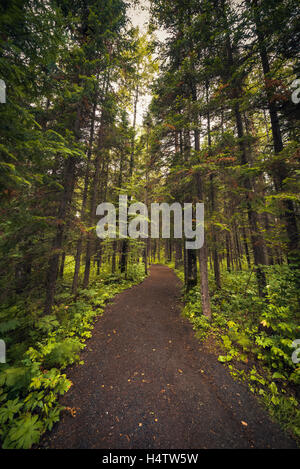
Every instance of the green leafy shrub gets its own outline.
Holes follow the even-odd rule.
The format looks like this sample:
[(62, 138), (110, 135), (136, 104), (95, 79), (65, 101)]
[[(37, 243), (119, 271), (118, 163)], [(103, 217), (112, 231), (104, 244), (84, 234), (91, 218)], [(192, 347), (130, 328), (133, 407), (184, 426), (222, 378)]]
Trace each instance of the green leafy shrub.
[[(80, 291), (75, 301), (69, 292), (65, 291), (60, 292), (55, 299), (57, 303), (52, 314), (45, 316), (41, 315), (38, 301), (36, 308), (32, 304), (32, 312), (28, 315), (26, 304), (19, 303), (12, 307), (5, 305), (0, 309), (0, 322), (3, 333), (9, 333), (7, 364), (1, 365), (0, 380), (0, 436), (3, 448), (29, 448), (38, 443), (41, 435), (46, 431), (52, 429), (54, 424), (59, 420), (62, 408), (57, 398), (67, 392), (72, 384), (62, 370), (80, 359), (78, 354), (85, 346), (85, 341), (90, 337), (95, 321), (103, 313), (103, 307), (107, 301), (123, 290), (143, 280), (145, 276), (143, 269), (139, 266), (132, 269), (131, 279), (126, 279), (118, 275), (118, 281), (113, 281), (112, 277), (104, 275), (93, 282), (90, 289)], [(9, 319), (14, 315), (16, 319)]]
[(78, 354), (83, 346), (79, 339), (75, 338), (68, 338), (63, 341), (55, 342), (50, 352), (45, 355), (43, 362), (45, 367), (48, 368), (58, 367), (63, 368), (73, 363), (79, 358)]
[(34, 444), (38, 443), (43, 430), (43, 424), (39, 419), (38, 415), (26, 414), (15, 421), (11, 428), (9, 430), (5, 439), (2, 445), (3, 449), (10, 449), (14, 448), (19, 449), (29, 449)]
[[(222, 272), (222, 289), (215, 292), (211, 298), (212, 314), (212, 321), (208, 322), (202, 313), (201, 298), (199, 287), (195, 288), (184, 297), (185, 305), (183, 313), (191, 322), (198, 338), (202, 340), (211, 332), (217, 337), (224, 351), (218, 358), (220, 362), (226, 364), (230, 369), (231, 374), (238, 379), (247, 379), (251, 390), (261, 396), (271, 413), (281, 422), (284, 427), (293, 431), (298, 437), (300, 433), (300, 410), (297, 387), (300, 383), (300, 366), (292, 362), (293, 341), (300, 338), (300, 317), (298, 299), (298, 294), (293, 277), (295, 273), (286, 265), (280, 266), (264, 267), (268, 278), (267, 297), (267, 302), (257, 296), (257, 290), (255, 282), (255, 276), (250, 276), (249, 271), (235, 272)], [(254, 366), (250, 370), (238, 370), (234, 364), (238, 361), (246, 364), (250, 361), (256, 360), (264, 370), (263, 377)], [(213, 292), (214, 282), (212, 272), (210, 272), (210, 288)], [(183, 271), (179, 275), (183, 280)]]

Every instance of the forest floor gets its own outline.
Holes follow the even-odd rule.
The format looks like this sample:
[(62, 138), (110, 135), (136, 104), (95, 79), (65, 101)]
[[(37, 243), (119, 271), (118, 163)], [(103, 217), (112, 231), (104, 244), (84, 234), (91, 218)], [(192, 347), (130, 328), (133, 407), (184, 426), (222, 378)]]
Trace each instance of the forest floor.
[(69, 408), (52, 432), (44, 437), (40, 447), (46, 448), (141, 449), (268, 448), (296, 448), (296, 444), (275, 424), (244, 384), (234, 381), (225, 367), (218, 360), (217, 352), (209, 342), (201, 343), (196, 339), (191, 324), (181, 314), (181, 285), (174, 272), (164, 266), (151, 266), (150, 276), (141, 284), (119, 294), (107, 308), (100, 320), (96, 323), (93, 334), (81, 356), (86, 364), (71, 367), (67, 374), (73, 383), (69, 392), (61, 399), (61, 403)]

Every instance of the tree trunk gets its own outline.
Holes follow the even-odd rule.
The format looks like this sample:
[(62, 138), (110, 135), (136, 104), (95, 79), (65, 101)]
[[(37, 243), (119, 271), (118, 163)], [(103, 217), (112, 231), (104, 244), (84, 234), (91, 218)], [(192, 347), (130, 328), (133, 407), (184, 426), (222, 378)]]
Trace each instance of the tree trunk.
[(74, 185), (76, 160), (75, 157), (69, 157), (65, 162), (63, 191), (58, 212), (58, 225), (55, 238), (54, 238), (52, 246), (52, 254), (49, 261), (46, 283), (46, 296), (44, 310), (44, 315), (50, 314), (53, 306), (58, 270), (59, 263), (64, 237), (65, 221), (68, 215), (73, 193)]
[[(243, 184), (246, 190), (246, 201), (252, 247), (254, 256), (254, 261), (258, 286), (259, 294), (260, 297), (265, 297), (266, 293), (266, 285), (267, 285), (265, 273), (262, 266), (266, 264), (264, 244), (263, 238), (260, 232), (257, 213), (253, 210), (252, 205), (253, 190), (250, 178), (246, 175), (243, 180)], [(242, 94), (241, 85), (238, 78), (237, 82), (232, 84), (233, 88), (231, 93), (234, 100), (235, 98), (234, 111), (241, 154), (241, 165), (246, 166), (249, 162), (248, 157), (247, 144), (245, 141), (245, 135), (242, 117), (238, 100)], [(228, 70), (232, 69), (234, 64), (232, 48), (229, 36), (226, 40), (226, 45), (228, 64)], [(225, 10), (223, 10), (223, 14), (225, 15)]]
[[(82, 196), (81, 214), (80, 218), (83, 222), (84, 218), (87, 204), (87, 198), (89, 182), (90, 162), (91, 162), (92, 148), (94, 140), (95, 122), (96, 113), (97, 105), (97, 94), (96, 92), (92, 115), (89, 144), (87, 154), (87, 164), (85, 174), (84, 183), (83, 198)], [(75, 295), (77, 294), (78, 285), (81, 262), (82, 249), (84, 234), (80, 230), (80, 236), (77, 242), (77, 246), (75, 260), (75, 267), (72, 286), (72, 294)]]

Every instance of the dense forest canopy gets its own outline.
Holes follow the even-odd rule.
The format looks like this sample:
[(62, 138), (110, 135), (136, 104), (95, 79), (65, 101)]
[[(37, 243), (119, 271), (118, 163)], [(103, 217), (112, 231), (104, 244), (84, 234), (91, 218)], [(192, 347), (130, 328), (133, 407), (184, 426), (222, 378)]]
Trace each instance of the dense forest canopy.
[[(260, 334), (260, 347), (270, 351), (264, 359), (270, 367), (296, 388), (299, 383), (299, 371), (291, 361), (292, 342), (299, 337), (300, 252), (299, 247), (299, 75), (299, 0), (185, 0), (138, 2), (118, 0), (2, 0), (0, 7), (0, 78), (6, 85), (6, 102), (0, 103), (1, 293), (0, 334), (7, 346), (7, 362), (1, 369), (2, 401), (15, 402), (16, 424), (3, 412), (1, 436), (6, 447), (30, 447), (46, 429), (51, 429), (59, 414), (53, 406), (36, 408), (38, 389), (50, 398), (40, 370), (47, 370), (57, 395), (68, 389), (67, 379), (57, 369), (72, 363), (87, 336), (94, 312), (89, 305), (95, 297), (101, 304), (119, 290), (142, 280), (152, 262), (167, 262), (182, 274), (188, 303), (204, 328), (216, 319), (225, 327), (229, 320), (235, 321), (236, 332), (247, 329), (250, 337)], [(158, 203), (205, 203), (205, 245), (199, 250), (186, 249), (185, 239), (99, 239), (96, 234), (97, 206), (104, 201), (117, 205), (121, 194), (127, 194), (129, 202)], [(133, 26), (127, 11), (139, 5), (150, 9), (148, 30), (142, 31)], [(152, 96), (142, 124), (138, 123), (138, 111), (143, 96)], [(30, 430), (28, 435), (14, 436), (21, 424)], [(164, 31), (163, 41), (156, 32), (157, 28)], [(23, 404), (31, 384), (30, 398)]]

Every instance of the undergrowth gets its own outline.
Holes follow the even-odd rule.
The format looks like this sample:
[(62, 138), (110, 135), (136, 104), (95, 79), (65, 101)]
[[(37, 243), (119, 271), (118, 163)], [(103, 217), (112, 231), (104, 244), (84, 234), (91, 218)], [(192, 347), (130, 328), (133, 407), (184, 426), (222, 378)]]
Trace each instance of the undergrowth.
[(72, 297), (68, 280), (68, 269), (56, 300), (56, 305), (51, 315), (44, 316), (42, 312), (41, 301), (30, 299), (30, 315), (26, 306), (29, 302), (25, 299), (11, 305), (2, 305), (0, 312), (0, 336), (5, 340), (7, 348), (7, 363), (0, 366), (0, 436), (3, 449), (27, 449), (38, 443), (42, 434), (53, 427), (60, 417), (63, 408), (57, 398), (67, 392), (72, 384), (64, 371), (67, 366), (76, 363), (84, 364), (80, 359), (80, 352), (85, 346), (86, 339), (90, 339), (95, 322), (103, 313), (105, 304), (118, 293), (144, 280), (144, 267), (140, 264), (128, 266), (127, 278), (117, 274), (112, 275), (104, 268), (100, 277), (94, 276), (90, 287), (86, 290), (80, 290), (76, 298)]
[[(210, 291), (215, 291), (211, 297), (212, 315), (212, 321), (208, 321), (202, 313), (201, 296), (198, 286), (184, 296), (185, 305), (183, 313), (192, 323), (196, 335), (201, 341), (212, 334), (223, 351), (218, 360), (228, 367), (233, 377), (247, 382), (251, 391), (260, 397), (272, 416), (279, 422), (284, 429), (292, 433), (300, 441), (300, 395), (299, 391), (300, 377), (299, 355), (295, 349), (294, 341), (300, 338), (300, 324), (299, 299), (292, 272), (287, 266), (274, 266), (265, 268), (268, 279), (267, 294), (266, 302), (258, 297), (255, 276), (250, 277), (249, 271), (227, 272), (222, 272), (222, 287), (221, 291), (214, 290), (214, 282), (212, 273), (210, 273)], [(183, 281), (183, 271), (174, 269), (177, 275)], [(293, 363), (292, 356), (297, 363)], [(168, 265), (174, 268), (173, 264)]]

